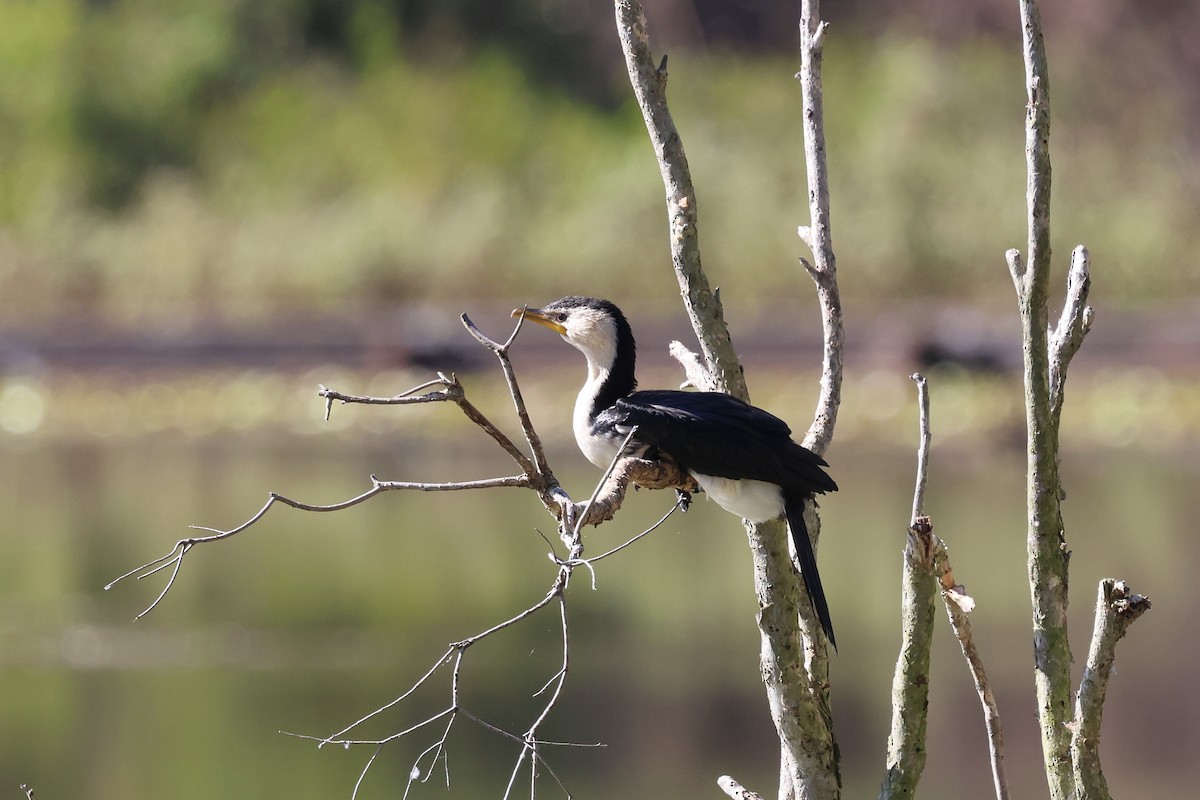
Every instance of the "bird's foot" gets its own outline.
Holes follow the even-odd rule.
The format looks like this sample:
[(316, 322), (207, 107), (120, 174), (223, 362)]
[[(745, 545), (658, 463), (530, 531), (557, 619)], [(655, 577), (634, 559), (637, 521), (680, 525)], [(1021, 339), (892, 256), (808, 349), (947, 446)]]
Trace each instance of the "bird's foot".
[(574, 529), (580, 509), (579, 505), (573, 502), (569, 495), (559, 487), (555, 487), (549, 491), (551, 501), (557, 506), (559, 522), (565, 527)]
[(677, 501), (681, 511), (685, 513), (689, 510), (692, 500), (692, 496), (690, 492), (680, 489), (676, 489)]

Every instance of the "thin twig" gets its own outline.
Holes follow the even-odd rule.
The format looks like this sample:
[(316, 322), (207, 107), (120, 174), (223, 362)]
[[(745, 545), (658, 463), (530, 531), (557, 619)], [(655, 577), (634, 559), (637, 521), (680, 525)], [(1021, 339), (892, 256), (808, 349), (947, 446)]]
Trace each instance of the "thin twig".
[(919, 442), (917, 460), (916, 482), (913, 501), (911, 524), (915, 525), (918, 519), (924, 515), (924, 501), (928, 477), (928, 462), (931, 443), (930, 404), (927, 379), (919, 373), (914, 373), (909, 377), (917, 384), (919, 411)]
[[(333, 401), (339, 401), (343, 404), (404, 405), (449, 401), (453, 399), (448, 390), (457, 382), (439, 373), (439, 377), (423, 383), (391, 397), (381, 397), (354, 395), (348, 395), (328, 388), (322, 384), (318, 384), (318, 395), (326, 400), (324, 419), (329, 422)], [(431, 392), (421, 395), (416, 393), (432, 386), (443, 386), (442, 391)]]
[(356, 800), (358, 795), (359, 790), (365, 778), (367, 773), (377, 757), (384, 748), (385, 743), (381, 742), (376, 747), (372, 754), (362, 769), (353, 789), (352, 793), (351, 800)]
[(543, 598), (533, 605), (512, 617), (489, 628), (480, 633), (454, 643), (454, 647), (461, 649), (466, 649), (479, 641), (516, 624), (529, 617), (549, 604), (558, 596), (560, 579), (556, 579), (554, 586), (546, 594)]
[[(404, 797), (407, 797), (413, 783), (419, 779), (423, 783), (427, 783), (433, 772), (439, 759), (443, 759), (445, 767), (446, 785), (449, 790), (449, 780), (448, 757), (446, 753), (446, 747), (449, 735), (457, 718), (456, 714), (452, 715), (448, 721), (441, 737), (417, 756), (409, 773), (409, 778), (406, 784)], [(420, 766), (421, 759), (432, 752), (433, 754), (430, 763), (430, 767), (422, 776)], [(457, 707), (456, 701), (453, 706)]]
[[(532, 480), (540, 471), (518, 447), (467, 399), (465, 391), (456, 376), (448, 376), (438, 372), (438, 378), (393, 397), (381, 397), (346, 394), (320, 385), (318, 395), (325, 399), (327, 421), (333, 400), (337, 400), (344, 404), (403, 405), (436, 402), (454, 402), (468, 418), (492, 438), (521, 468)], [(433, 385), (444, 387), (439, 391), (418, 396), (414, 393)], [(489, 344), (501, 347), (474, 330), (472, 334)], [(501, 358), (504, 364), (506, 355)]]
[(527, 743), (522, 743), (522, 747), (512, 771), (511, 771), (508, 783), (502, 796), (502, 800), (508, 800), (515, 785), (522, 764), (527, 754), (536, 757)]
[(446, 708), (431, 716), (402, 730), (382, 738), (370, 739), (330, 738), (284, 731), (280, 731), (281, 734), (294, 738), (318, 742), (318, 748), (328, 744), (335, 744), (343, 747), (386, 744), (404, 737), (420, 729), (449, 715), (456, 713), (456, 709)]
[(559, 602), (560, 618), (563, 645), (561, 669), (556, 673), (557, 683), (549, 701), (535, 720), (526, 733), (526, 739), (530, 741), (536, 741), (536, 733), (560, 699), (563, 686), (568, 675), (570, 663), (570, 635), (565, 596), (560, 594), (558, 598)]
[(692, 476), (687, 473), (676, 463), (665, 458), (653, 461), (630, 456), (619, 459), (612, 473), (602, 484), (602, 490), (581, 518), (584, 525), (597, 525), (613, 518), (622, 505), (630, 485), (651, 489), (665, 489), (672, 488), (688, 496), (701, 490)]
[(584, 559), (573, 559), (562, 562), (572, 566), (579, 565), (585, 565), (589, 566), (621, 551), (632, 545), (658, 528), (677, 510), (681, 508), (685, 502), (685, 497), (678, 497), (676, 501), (661, 518), (648, 528), (637, 534), (625, 542), (599, 555)]
[(956, 583), (949, 561), (945, 543), (930, 531), (934, 569), (942, 588), (942, 597), (956, 637), (966, 660), (982, 706), (989, 745), (989, 752), (995, 794), (998, 800), (1008, 800), (1008, 790), (1004, 764), (1004, 742), (1000, 716), (982, 660), (974, 643), (968, 614), (974, 607), (974, 601), (966, 592), (964, 587)]
[(554, 483), (553, 475), (549, 467), (541, 440), (533, 425), (525, 404), (508, 355), (508, 351), (522, 327), (525, 315), (520, 315), (512, 332), (504, 344), (499, 344), (482, 334), (465, 313), (459, 317), (469, 333), (487, 347), (497, 356), (524, 435), (533, 455), (533, 462), (537, 474), (542, 476), (547, 483)]
[[(537, 731), (558, 703), (569, 671), (570, 659), (570, 639), (565, 594), (558, 594), (563, 647), (561, 667), (549, 683), (554, 685), (553, 692), (540, 713), (523, 736), (524, 743), (521, 755), (517, 759), (505, 796), (507, 797), (526, 753), (530, 756), (531, 793), (536, 784), (537, 765), (540, 759), (538, 748), (540, 743), (537, 738)], [(545, 687), (536, 694), (541, 694)]]
[(637, 426), (633, 426), (626, 435), (601, 478), (597, 483), (591, 495), (578, 514), (571, 534), (571, 540), (566, 543), (571, 549), (571, 558), (577, 558), (582, 552), (582, 545), (580, 532), (589, 510), (596, 501), (606, 483), (618, 464), (624, 456), (625, 451), (637, 431)]
[(319, 746), (333, 743), (353, 729), (402, 702), (414, 693), (439, 670), (442, 666), (446, 664), (457, 648), (451, 647), (435, 662), (433, 666), (406, 691), (392, 701), (380, 707), (335, 733), (319, 740)]
[(526, 488), (530, 486), (530, 479), (524, 475), (510, 476), (469, 481), (436, 483), (393, 481), (382, 481), (372, 475), (372, 488), (348, 500), (328, 505), (320, 505), (304, 503), (274, 492), (269, 493), (267, 501), (254, 515), (236, 527), (226, 530), (196, 525), (188, 526), (193, 529), (211, 532), (211, 536), (191, 537), (179, 540), (167, 554), (131, 570), (105, 586), (105, 591), (131, 576), (141, 580), (168, 568), (172, 570), (166, 585), (154, 601), (136, 616), (134, 620), (143, 618), (158, 605), (173, 586), (178, 576), (184, 557), (194, 546), (228, 539), (246, 530), (263, 518), (271, 507), (278, 503), (306, 512), (329, 512), (340, 511), (359, 504), (382, 492), (400, 490), (430, 492), (467, 490), (508, 487)]

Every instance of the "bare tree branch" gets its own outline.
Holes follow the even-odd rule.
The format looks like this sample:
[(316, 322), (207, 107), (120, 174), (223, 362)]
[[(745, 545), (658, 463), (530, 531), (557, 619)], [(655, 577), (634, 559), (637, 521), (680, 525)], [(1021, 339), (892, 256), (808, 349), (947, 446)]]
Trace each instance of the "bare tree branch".
[(881, 800), (900, 800), (914, 797), (926, 760), (927, 714), (936, 586), (933, 576), (928, 517), (922, 517), (910, 526), (903, 557), (901, 612), (901, 644), (892, 684), (892, 721), (887, 745), (886, 768), (878, 796)]
[[(760, 612), (759, 625), (763, 637), (762, 671), (774, 722), (781, 739), (781, 761), (787, 768), (787, 791), (802, 783), (810, 784), (815, 797), (836, 797), (840, 786), (828, 699), (828, 654), (809, 600), (792, 565), (785, 524), (778, 521), (748, 526)], [(743, 373), (732, 347), (717, 293), (711, 291), (701, 266), (696, 223), (696, 199), (680, 137), (669, 112), (665, 95), (666, 60), (655, 66), (650, 50), (644, 13), (638, 0), (615, 0), (616, 21), (630, 79), (658, 160), (666, 191), (673, 261), (686, 307), (701, 347), (704, 369), (688, 368), (689, 381), (704, 388), (727, 392), (748, 400)], [(819, 528), (810, 503), (811, 533), (816, 538)], [(678, 347), (675, 354), (687, 368), (689, 357)], [(820, 41), (810, 41), (808, 58), (819, 49)], [(830, 269), (823, 278), (832, 283), (836, 277)], [(825, 377), (822, 386), (837, 383)], [(831, 414), (826, 431), (833, 430)]]
[(225, 530), (195, 525), (188, 527), (209, 532), (213, 535), (180, 539), (167, 554), (131, 570), (112, 581), (104, 587), (106, 591), (131, 576), (141, 580), (168, 568), (172, 570), (166, 585), (154, 601), (134, 618), (141, 619), (158, 605), (174, 585), (184, 558), (194, 546), (228, 539), (248, 529), (261, 520), (276, 503), (309, 512), (334, 512), (355, 506), (385, 491), (406, 490), (429, 492), (440, 491), (457, 491), (505, 487), (532, 488), (532, 482), (526, 474), (469, 481), (436, 483), (420, 482), (382, 481), (372, 474), (372, 488), (348, 500), (328, 505), (317, 505), (300, 502), (275, 492), (269, 492), (267, 501), (253, 516), (234, 528)]
[[(427, 783), (433, 772), (439, 759), (443, 760), (447, 790), (449, 786), (449, 769), (446, 745), (456, 717), (451, 716), (440, 738), (420, 753), (414, 761), (409, 773), (409, 779), (406, 784), (404, 798), (406, 798), (414, 782), (419, 780), (423, 783)], [(429, 767), (422, 776), (420, 765), (425, 756), (432, 754)], [(373, 762), (374, 758), (383, 748), (381, 744), (362, 772), (363, 777)], [(457, 692), (457, 672), (454, 691)], [(356, 783), (355, 793), (359, 789)]]
[(928, 477), (929, 450), (931, 442), (928, 387), (926, 379), (917, 373), (910, 377), (918, 385), (919, 439), (912, 515), (903, 556), (901, 614), (901, 645), (892, 683), (892, 719), (887, 748), (886, 770), (879, 792), (879, 800), (906, 800), (914, 796), (926, 762), (926, 739), (931, 653), (935, 612), (936, 589), (932, 549), (933, 540), (929, 518), (924, 516), (924, 498)]
[(823, 54), (823, 41), (827, 23), (820, 21), (820, 0), (801, 0), (800, 36), (801, 68), (799, 74), (803, 104), (803, 123), (810, 223), (797, 229), (798, 234), (812, 251), (813, 263), (800, 259), (816, 286), (824, 331), (821, 387), (814, 420), (804, 438), (804, 445), (822, 456), (831, 442), (840, 401), (844, 334), (830, 219), (829, 183), (823, 120), (823, 91), (821, 73)]
[(1116, 645), (1133, 623), (1152, 606), (1148, 597), (1134, 593), (1123, 581), (1107, 578), (1099, 583), (1093, 632), (1088, 656), (1075, 705), (1075, 721), (1072, 727), (1071, 748), (1074, 775), (1080, 798), (1087, 800), (1109, 800), (1108, 788), (1101, 769), (1099, 751), (1103, 707), (1109, 678), (1112, 672)]
[[(403, 405), (445, 401), (454, 402), (466, 416), (492, 438), (521, 468), (524, 473), (531, 476), (538, 474), (534, 463), (514, 445), (512, 441), (489, 420), (466, 398), (465, 391), (455, 375), (448, 377), (438, 372), (438, 379), (424, 383), (397, 396), (388, 398), (346, 394), (320, 385), (318, 395), (326, 400), (325, 420), (329, 420), (332, 403), (336, 400), (344, 404)], [(415, 392), (433, 385), (440, 385), (442, 390), (416, 396)]]
[[(1010, 249), (1006, 256), (1017, 292), (1022, 325), (1028, 438), (1028, 554), (1033, 613), (1036, 689), (1045, 765), (1051, 800), (1108, 797), (1096, 747), (1105, 683), (1116, 643), (1130, 622), (1150, 606), (1141, 596), (1126, 597), (1124, 585), (1110, 580), (1101, 584), (1088, 669), (1072, 714), (1070, 672), (1072, 659), (1067, 634), (1069, 552), (1065, 539), (1061, 509), (1063, 493), (1058, 470), (1059, 433), (1067, 368), (1090, 328), (1095, 314), (1087, 302), (1090, 285), (1089, 254), (1081, 245), (1073, 251), (1064, 306), (1053, 332), (1048, 332), (1048, 298), (1050, 263), (1050, 218), (1051, 170), (1049, 148), (1049, 86), (1046, 54), (1037, 0), (1020, 0), (1027, 95), (1026, 139), (1028, 251), (1025, 263), (1018, 252)], [(1114, 619), (1122, 621), (1115, 628), (1106, 628)]]
[[(810, 224), (797, 230), (813, 254), (813, 263), (800, 259), (816, 286), (823, 325), (823, 353), (820, 389), (814, 420), (803, 439), (803, 445), (822, 456), (831, 442), (840, 403), (844, 336), (830, 218), (829, 186), (823, 123), (823, 89), (821, 72), (826, 24), (821, 21), (819, 0), (800, 0), (800, 83)], [(773, 535), (784, 535), (784, 525), (768, 523), (758, 536), (752, 536), (752, 549), (757, 549), (756, 564), (760, 602), (773, 595), (772, 584), (799, 595), (800, 629), (803, 640), (803, 669), (809, 681), (805, 687), (785, 684), (784, 700), (795, 710), (803, 735), (799, 742), (781, 734), (791, 726), (778, 727), (783, 741), (780, 798), (839, 798), (841, 781), (830, 700), (829, 657), (827, 644), (816, 621), (810, 598), (804, 589), (795, 590), (780, 582), (780, 563), (770, 558), (772, 550), (762, 546)], [(806, 504), (805, 520), (815, 553), (822, 530), (814, 501)], [(764, 637), (786, 652), (786, 645), (778, 634), (767, 630), (778, 624), (778, 617), (765, 620)], [(812, 696), (808, 703), (795, 690), (801, 687)]]
[[(551, 741), (539, 737), (538, 732), (560, 701), (570, 665), (570, 631), (567, 613), (566, 593), (573, 570), (580, 565), (592, 570), (592, 563), (615, 553), (654, 530), (679, 506), (678, 502), (659, 521), (621, 546), (592, 559), (585, 560), (578, 557), (582, 546), (572, 548), (574, 558), (564, 561), (556, 560), (558, 566), (552, 586), (541, 599), (515, 615), (482, 631), (452, 644), (418, 680), (398, 697), (358, 719), (332, 735), (321, 737), (290, 733), (286, 735), (318, 742), (320, 747), (330, 744), (345, 746), (370, 746), (374, 748), (356, 784), (355, 793), (384, 745), (415, 733), (443, 719), (448, 720), (440, 737), (418, 754), (410, 773), (409, 786), (419, 777), (421, 760), (428, 754), (434, 753), (424, 779), (431, 774), (439, 753), (443, 759), (447, 740), (455, 720), (460, 716), (482, 728), (520, 745), (504, 796), (511, 796), (523, 765), (529, 765), (531, 782), (536, 785), (537, 771), (542, 768), (561, 786), (561, 781), (541, 753), (544, 747), (594, 747), (600, 744)], [(515, 733), (486, 720), (462, 705), (459, 691), (461, 671), (467, 649), (485, 639), (502, 632), (530, 618), (546, 607), (558, 604), (562, 643), (562, 660), (559, 668), (533, 696), (549, 695), (525, 733)], [(448, 664), (453, 664), (449, 704), (440, 711), (396, 732), (380, 738), (353, 738), (347, 735), (370, 720), (398, 706), (412, 696)]]
[(718, 293), (712, 290), (701, 265), (697, 221), (697, 201), (684, 148), (666, 101), (667, 57), (656, 66), (651, 51), (644, 12), (639, 0), (615, 0), (617, 29), (631, 82), (658, 160), (666, 194), (672, 259), (687, 313), (700, 345), (706, 368), (712, 374), (716, 388), (744, 399), (748, 396), (740, 364), (732, 344)]
[[(1050, 265), (1050, 206), (1051, 192), (1049, 75), (1037, 0), (1019, 0), (1027, 97), (1026, 121), (1027, 201), (1028, 249), (1024, 263), (1015, 250), (1006, 255), (1017, 292), (1022, 328), (1028, 447), (1028, 528), (1027, 541), (1034, 635), (1035, 683), (1043, 752), (1051, 800), (1070, 800), (1074, 795), (1068, 724), (1071, 720), (1071, 655), (1067, 632), (1068, 584), (1068, 555), (1060, 506), (1061, 486), (1058, 474), (1058, 435), (1056, 411), (1051, 399), (1051, 352), (1048, 339), (1048, 298)], [(1062, 375), (1060, 370), (1057, 392), (1061, 397)]]

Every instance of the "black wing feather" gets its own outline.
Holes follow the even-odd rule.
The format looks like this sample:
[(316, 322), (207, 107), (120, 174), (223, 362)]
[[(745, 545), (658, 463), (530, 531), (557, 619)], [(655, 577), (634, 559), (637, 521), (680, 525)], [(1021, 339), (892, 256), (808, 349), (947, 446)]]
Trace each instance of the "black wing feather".
[(768, 481), (807, 495), (836, 490), (836, 485), (821, 467), (828, 466), (822, 458), (792, 441), (787, 423), (769, 413), (724, 393), (659, 390), (634, 392), (601, 413), (596, 423), (624, 430), (637, 425), (636, 440), (668, 454), (686, 469), (717, 477)]

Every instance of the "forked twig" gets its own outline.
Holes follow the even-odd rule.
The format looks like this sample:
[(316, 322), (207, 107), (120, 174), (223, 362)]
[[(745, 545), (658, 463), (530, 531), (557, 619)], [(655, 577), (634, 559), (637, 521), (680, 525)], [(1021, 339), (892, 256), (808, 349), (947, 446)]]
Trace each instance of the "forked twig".
[(1076, 699), (1071, 740), (1072, 767), (1075, 780), (1083, 797), (1107, 800), (1109, 793), (1100, 763), (1099, 752), (1103, 708), (1109, 679), (1113, 671), (1116, 645), (1135, 621), (1151, 607), (1150, 598), (1134, 592), (1124, 581), (1106, 577), (1099, 583), (1092, 639)]
[(524, 435), (533, 455), (536, 473), (546, 477), (548, 482), (554, 483), (553, 475), (549, 467), (540, 438), (533, 426), (525, 404), (508, 355), (508, 351), (522, 327), (525, 315), (520, 315), (511, 334), (504, 344), (500, 344), (485, 336), (464, 312), (460, 317), (462, 323), (472, 336), (496, 355), (499, 361)]
[(236, 527), (226, 530), (196, 525), (188, 526), (193, 529), (211, 532), (210, 536), (190, 537), (179, 540), (167, 554), (131, 570), (107, 584), (103, 589), (107, 590), (131, 576), (141, 580), (170, 567), (171, 573), (166, 584), (154, 601), (134, 618), (141, 619), (158, 605), (173, 586), (178, 576), (184, 557), (194, 546), (228, 539), (248, 529), (264, 517), (273, 505), (280, 503), (302, 511), (313, 512), (329, 512), (340, 511), (359, 504), (380, 493), (394, 490), (431, 491), (458, 491), (488, 488), (512, 487), (527, 488), (533, 484), (526, 474), (468, 481), (435, 483), (422, 482), (382, 481), (372, 474), (372, 488), (348, 500), (328, 505), (316, 505), (301, 502), (271, 491), (265, 504), (251, 517)]

